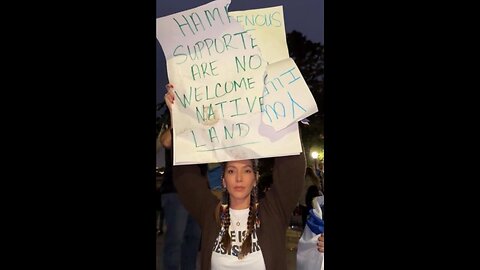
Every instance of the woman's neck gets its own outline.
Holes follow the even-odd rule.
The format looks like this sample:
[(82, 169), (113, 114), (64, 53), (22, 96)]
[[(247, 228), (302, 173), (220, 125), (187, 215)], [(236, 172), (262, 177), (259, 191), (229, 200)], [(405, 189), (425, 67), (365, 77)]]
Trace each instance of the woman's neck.
[(246, 209), (250, 207), (250, 197), (246, 198), (248, 199), (242, 200), (236, 200), (232, 198), (230, 198), (230, 208), (237, 210)]

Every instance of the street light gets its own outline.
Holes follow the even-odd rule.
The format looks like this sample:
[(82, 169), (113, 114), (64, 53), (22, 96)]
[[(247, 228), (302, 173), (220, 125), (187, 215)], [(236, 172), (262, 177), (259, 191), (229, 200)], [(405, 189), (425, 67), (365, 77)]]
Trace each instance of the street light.
[(318, 158), (319, 154), (319, 153), (315, 151), (311, 153), (312, 158), (316, 160)]

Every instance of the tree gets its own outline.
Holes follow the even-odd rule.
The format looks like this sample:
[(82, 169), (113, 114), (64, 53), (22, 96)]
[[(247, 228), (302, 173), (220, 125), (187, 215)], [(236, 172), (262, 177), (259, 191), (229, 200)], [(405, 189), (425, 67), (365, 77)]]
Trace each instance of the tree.
[(287, 43), (289, 50), (290, 57), (294, 60), (312, 93), (318, 108), (318, 112), (308, 117), (309, 121), (309, 125), (305, 125), (301, 124), (300, 127), (302, 137), (302, 141), (306, 151), (309, 155), (310, 148), (315, 146), (321, 149), (324, 148), (324, 79), (324, 46), (320, 43), (315, 43), (307, 39), (304, 35), (297, 31), (293, 31), (287, 34)]

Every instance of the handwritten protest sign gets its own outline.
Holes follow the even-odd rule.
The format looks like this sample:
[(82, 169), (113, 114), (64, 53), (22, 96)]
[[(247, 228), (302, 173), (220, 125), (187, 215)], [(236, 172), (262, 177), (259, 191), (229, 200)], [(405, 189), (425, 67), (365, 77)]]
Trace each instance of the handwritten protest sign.
[(285, 27), (283, 13), (283, 6), (277, 6), (275, 7), (238, 11), (230, 11), (229, 15), (242, 25), (245, 30), (255, 38), (256, 43), (257, 43), (264, 58), (269, 64), (289, 58), (289, 54), (288, 49), (285, 32)]
[(263, 114), (263, 120), (266, 125), (270, 125), (277, 131), (287, 127), (292, 124), (313, 114), (318, 111), (314, 98), (300, 71), (293, 60), (289, 57), (284, 24), (283, 7), (281, 6), (267, 8), (229, 12), (229, 15), (236, 19), (253, 37), (257, 43), (263, 56), (269, 64), (267, 67), (267, 78), (263, 98), (264, 107)]
[(218, 0), (199, 7), (157, 19), (157, 38), (161, 44), (166, 57), (169, 81), (174, 84), (175, 103), (173, 107), (172, 118), (174, 129), (174, 165), (185, 164), (219, 162), (232, 160), (258, 158), (298, 154), (302, 150), (296, 122), (278, 132), (262, 121), (262, 112), (266, 111), (263, 98), (265, 87), (264, 81), (266, 73), (267, 62), (262, 55), (256, 42), (242, 26), (228, 15), (229, 0)]
[(268, 75), (263, 94), (264, 101), (263, 120), (267, 125), (271, 125), (276, 130), (281, 130), (318, 111), (318, 109), (313, 96), (294, 61), (290, 58), (268, 65), (267, 70)]

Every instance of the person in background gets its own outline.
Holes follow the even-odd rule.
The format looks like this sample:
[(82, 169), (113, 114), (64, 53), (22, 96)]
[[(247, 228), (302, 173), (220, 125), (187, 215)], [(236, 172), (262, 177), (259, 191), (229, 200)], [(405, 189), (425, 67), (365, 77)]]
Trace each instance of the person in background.
[(166, 227), (165, 239), (163, 253), (163, 270), (194, 270), (196, 267), (196, 260), (201, 237), (201, 231), (199, 225), (187, 211), (180, 200), (173, 182), (172, 168), (173, 164), (172, 151), (173, 142), (172, 129), (171, 125), (167, 124), (162, 129), (157, 142), (157, 149), (159, 144), (165, 148), (165, 160), (166, 164), (165, 169), (164, 179), (161, 187), (162, 205), (165, 217)]
[(302, 226), (305, 226), (308, 214), (310, 209), (312, 209), (312, 202), (311, 204), (313, 198), (320, 195), (320, 181), (319, 177), (315, 174), (313, 169), (311, 167), (307, 167), (304, 179), (304, 184), (302, 192), (299, 199), (299, 203), (300, 209), (302, 216)]
[(156, 205), (157, 223), (157, 227), (156, 225), (157, 231), (157, 236), (163, 234), (164, 214), (161, 204), (161, 192), (160, 187), (161, 189), (161, 181), (157, 179), (156, 181), (155, 200)]
[(221, 199), (223, 186), (222, 188), (222, 177), (223, 169), (221, 165), (221, 163), (210, 163), (206, 166), (208, 166), (208, 175), (209, 187), (212, 193), (219, 199)]

